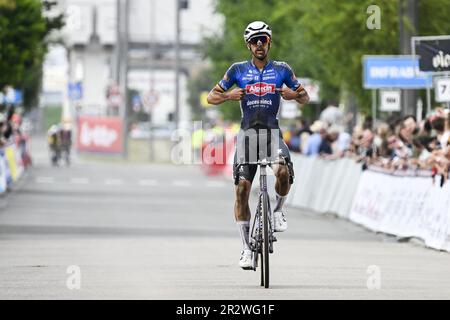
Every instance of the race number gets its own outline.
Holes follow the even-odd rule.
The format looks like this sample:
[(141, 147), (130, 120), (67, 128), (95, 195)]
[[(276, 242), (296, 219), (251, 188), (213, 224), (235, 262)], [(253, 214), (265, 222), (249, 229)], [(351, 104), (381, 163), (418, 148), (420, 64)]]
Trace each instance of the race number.
[(438, 102), (450, 102), (450, 78), (437, 78), (435, 84), (435, 100)]

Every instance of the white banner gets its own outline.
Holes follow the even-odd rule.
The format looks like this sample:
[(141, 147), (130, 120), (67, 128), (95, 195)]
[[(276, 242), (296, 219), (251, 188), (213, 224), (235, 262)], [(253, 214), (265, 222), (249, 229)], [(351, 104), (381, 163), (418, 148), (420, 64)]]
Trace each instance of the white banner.
[(354, 199), (349, 219), (374, 231), (395, 235), (400, 238), (411, 237), (423, 239), (427, 246), (440, 250), (445, 248), (449, 228), (450, 194), (450, 188), (448, 183), (442, 188), (432, 184), (432, 178), (424, 177), (399, 176), (369, 171), (365, 171), (362, 176)]
[(308, 157), (293, 154), (292, 158), (295, 172), (295, 179), (287, 200), (287, 204), (296, 207), (309, 209), (319, 213), (335, 213), (367, 228), (373, 231), (386, 233), (402, 238), (418, 238), (423, 240), (426, 246), (436, 249), (450, 251), (450, 182), (446, 183), (442, 188), (438, 184), (434, 185), (431, 176), (422, 172), (409, 172), (395, 173), (379, 170), (361, 170), (361, 164), (356, 163), (351, 159), (346, 158), (333, 161), (329, 161), (314, 157)]

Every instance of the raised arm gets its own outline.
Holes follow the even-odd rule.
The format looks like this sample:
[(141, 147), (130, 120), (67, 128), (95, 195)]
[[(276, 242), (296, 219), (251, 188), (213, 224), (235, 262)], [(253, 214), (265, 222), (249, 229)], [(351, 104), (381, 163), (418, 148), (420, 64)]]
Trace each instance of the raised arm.
[(232, 100), (237, 101), (241, 100), (244, 94), (244, 90), (241, 88), (237, 87), (231, 90), (226, 92), (218, 85), (216, 85), (209, 93), (207, 98), (207, 102), (210, 104), (217, 105), (229, 100)]
[(286, 100), (296, 100), (299, 104), (303, 105), (309, 102), (309, 95), (300, 83), (296, 77), (291, 67), (287, 64), (285, 64), (285, 71), (284, 82), (288, 88), (282, 88), (280, 92), (281, 96)]
[(299, 86), (295, 91), (287, 87), (280, 89), (280, 93), (283, 99), (288, 100), (294, 100), (298, 102), (299, 104), (303, 105), (309, 102), (309, 96), (305, 89), (301, 86)]

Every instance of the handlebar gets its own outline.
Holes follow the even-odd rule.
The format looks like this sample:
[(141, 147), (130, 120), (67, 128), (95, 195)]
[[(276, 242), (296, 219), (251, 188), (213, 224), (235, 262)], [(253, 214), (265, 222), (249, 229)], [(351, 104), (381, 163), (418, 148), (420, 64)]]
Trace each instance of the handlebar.
[(268, 160), (266, 158), (256, 161), (251, 161), (239, 163), (237, 165), (239, 166), (251, 164), (254, 164), (262, 166), (269, 166), (273, 164), (277, 164), (286, 165), (286, 160), (283, 158), (278, 158), (274, 160)]

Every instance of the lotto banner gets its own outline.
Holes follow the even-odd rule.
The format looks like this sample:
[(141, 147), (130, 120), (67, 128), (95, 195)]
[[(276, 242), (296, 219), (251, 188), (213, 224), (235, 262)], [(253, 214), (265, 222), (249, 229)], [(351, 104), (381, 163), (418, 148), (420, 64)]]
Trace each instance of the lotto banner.
[(83, 152), (108, 153), (122, 153), (122, 132), (123, 128), (121, 119), (117, 117), (80, 116), (78, 119), (77, 150)]

